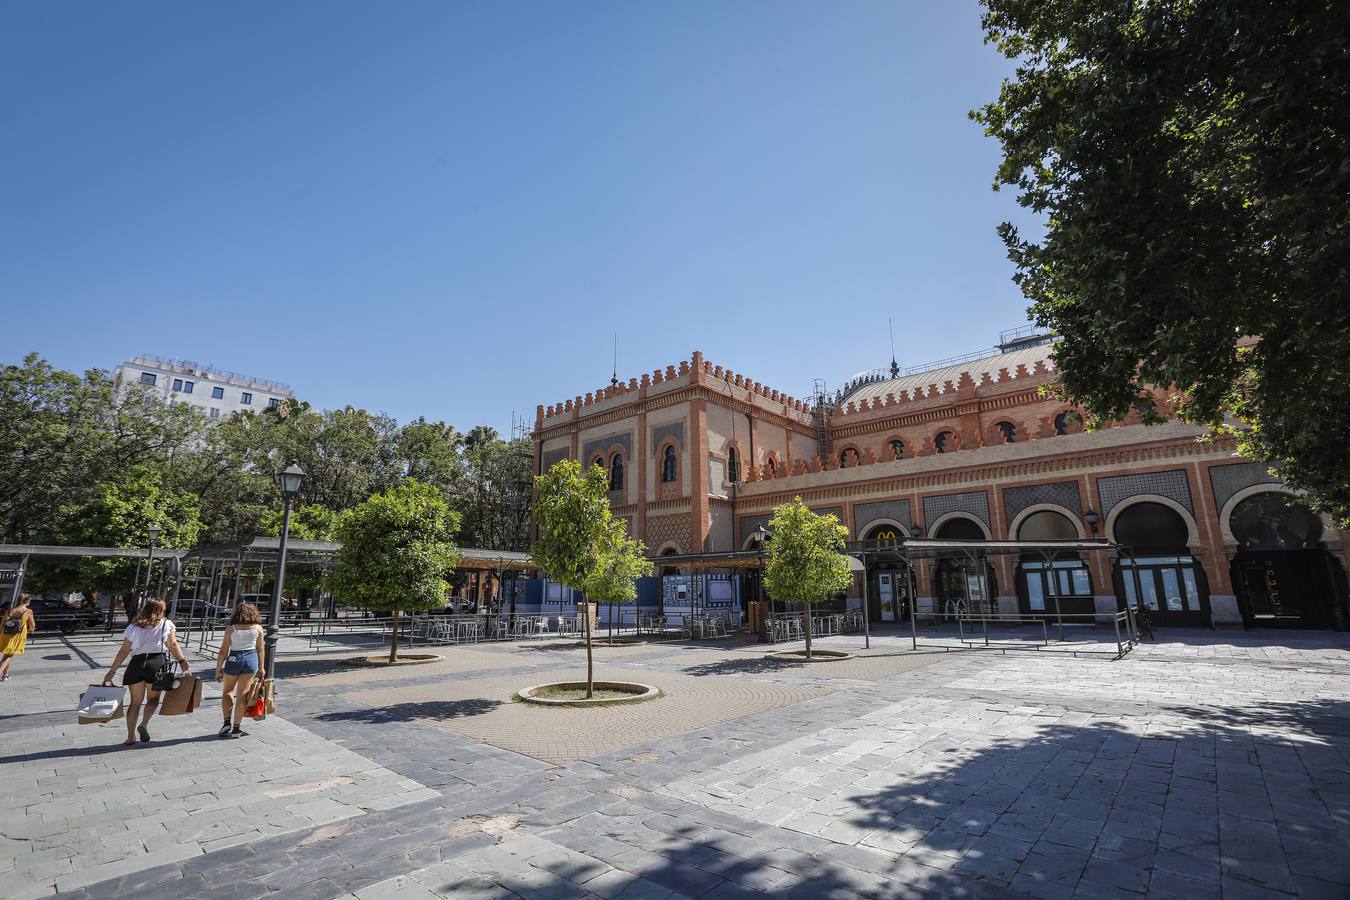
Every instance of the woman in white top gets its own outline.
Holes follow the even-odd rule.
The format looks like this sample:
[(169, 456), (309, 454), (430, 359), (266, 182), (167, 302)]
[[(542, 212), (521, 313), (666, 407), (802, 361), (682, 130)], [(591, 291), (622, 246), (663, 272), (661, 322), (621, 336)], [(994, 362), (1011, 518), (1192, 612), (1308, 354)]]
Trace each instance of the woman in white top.
[(248, 734), (241, 730), (240, 723), (256, 676), (263, 677), (261, 662), (264, 650), (264, 637), (260, 614), (256, 606), (250, 603), (243, 602), (238, 604), (225, 631), (217, 661), (216, 680), (223, 681), (222, 705), (224, 722), (218, 733), (221, 738), (237, 738)]
[[(127, 737), (124, 746), (135, 745), (137, 731), (142, 741), (149, 742), (150, 736), (147, 726), (158, 706), (160, 694), (153, 686), (157, 673), (168, 667), (170, 653), (178, 662), (185, 674), (190, 667), (176, 639), (174, 624), (165, 617), (165, 605), (161, 598), (151, 598), (141, 607), (135, 620), (127, 626), (123, 634), (123, 641), (103, 681), (110, 684), (124, 659), (131, 657), (122, 683), (130, 689), (131, 703), (126, 713)], [(135, 720), (143, 704), (144, 712), (138, 728)]]

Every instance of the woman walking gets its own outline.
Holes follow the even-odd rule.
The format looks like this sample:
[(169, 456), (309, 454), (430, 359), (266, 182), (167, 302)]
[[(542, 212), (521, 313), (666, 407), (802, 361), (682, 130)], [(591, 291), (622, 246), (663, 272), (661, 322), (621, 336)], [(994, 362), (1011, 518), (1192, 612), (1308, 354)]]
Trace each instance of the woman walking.
[(253, 603), (242, 602), (236, 607), (224, 635), (217, 661), (216, 680), (223, 681), (222, 706), (224, 721), (218, 733), (221, 738), (237, 738), (246, 735), (240, 724), (249, 700), (255, 677), (262, 678), (261, 664), (264, 648), (264, 634), (258, 609)]
[[(165, 605), (161, 598), (151, 598), (140, 606), (136, 617), (123, 632), (124, 639), (104, 680), (110, 684), (124, 659), (131, 657), (122, 683), (130, 689), (131, 701), (126, 714), (127, 736), (124, 746), (135, 745), (137, 732), (142, 741), (150, 741), (148, 724), (159, 704), (160, 692), (153, 687), (157, 674), (169, 666), (169, 654), (177, 660), (184, 673), (191, 669), (176, 639), (174, 624), (165, 617)], [(143, 706), (144, 710), (138, 727), (136, 719)]]
[(3, 624), (0, 628), (0, 681), (9, 681), (13, 656), (24, 654), (27, 635), (36, 629), (36, 622), (30, 607), (30, 596), (24, 593), (19, 595), (13, 606), (3, 617)]

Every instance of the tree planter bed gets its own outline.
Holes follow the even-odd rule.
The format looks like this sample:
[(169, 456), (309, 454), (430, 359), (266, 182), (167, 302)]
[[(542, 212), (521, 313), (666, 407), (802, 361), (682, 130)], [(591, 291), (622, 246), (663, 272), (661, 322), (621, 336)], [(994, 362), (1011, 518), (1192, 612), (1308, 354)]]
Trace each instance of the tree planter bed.
[(443, 658), (435, 654), (399, 654), (396, 661), (392, 664), (388, 660), (387, 655), (355, 657), (340, 660), (339, 665), (354, 667), (383, 667), (415, 665), (435, 662)]
[(771, 658), (782, 661), (814, 663), (819, 662), (833, 662), (855, 658), (849, 653), (840, 651), (813, 649), (811, 658), (807, 658), (804, 650), (798, 651), (783, 651), (770, 654)]
[(654, 686), (631, 682), (595, 681), (593, 685), (595, 696), (591, 699), (585, 699), (586, 681), (572, 681), (541, 684), (525, 688), (516, 693), (516, 699), (522, 702), (548, 706), (600, 706), (637, 703), (659, 698), (663, 693)]

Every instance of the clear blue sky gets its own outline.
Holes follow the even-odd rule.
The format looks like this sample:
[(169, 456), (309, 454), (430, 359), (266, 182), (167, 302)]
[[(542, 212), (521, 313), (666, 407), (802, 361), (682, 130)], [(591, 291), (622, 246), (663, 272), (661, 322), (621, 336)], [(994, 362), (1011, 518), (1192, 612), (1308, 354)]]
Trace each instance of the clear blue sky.
[(0, 13), (0, 362), (37, 350), (62, 368), (110, 367), (136, 353), (178, 356), (290, 383), (318, 407), (355, 406), (506, 429), (512, 410), (526, 413), (609, 382), (612, 332), (618, 330), (621, 378), (686, 358), (691, 351), (801, 397), (817, 376), (835, 385), (857, 370), (889, 363), (885, 319), (893, 315), (901, 366), (992, 345), (999, 330), (1026, 320), (995, 225), (1022, 218), (1011, 193), (990, 191), (999, 148), (965, 114), (994, 96), (1007, 66), (982, 40), (977, 2), (570, 2), (76, 3), (3, 1)]

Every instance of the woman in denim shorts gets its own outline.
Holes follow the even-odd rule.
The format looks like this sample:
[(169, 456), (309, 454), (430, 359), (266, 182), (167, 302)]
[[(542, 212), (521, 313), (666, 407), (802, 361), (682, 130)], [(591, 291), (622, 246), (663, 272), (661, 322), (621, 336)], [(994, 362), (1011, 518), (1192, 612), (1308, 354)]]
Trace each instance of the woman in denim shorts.
[(245, 602), (237, 605), (226, 630), (217, 661), (216, 680), (223, 681), (222, 705), (224, 721), (218, 733), (221, 738), (237, 738), (245, 735), (240, 726), (255, 679), (265, 677), (260, 662), (263, 656), (264, 636), (259, 610), (253, 604)]

